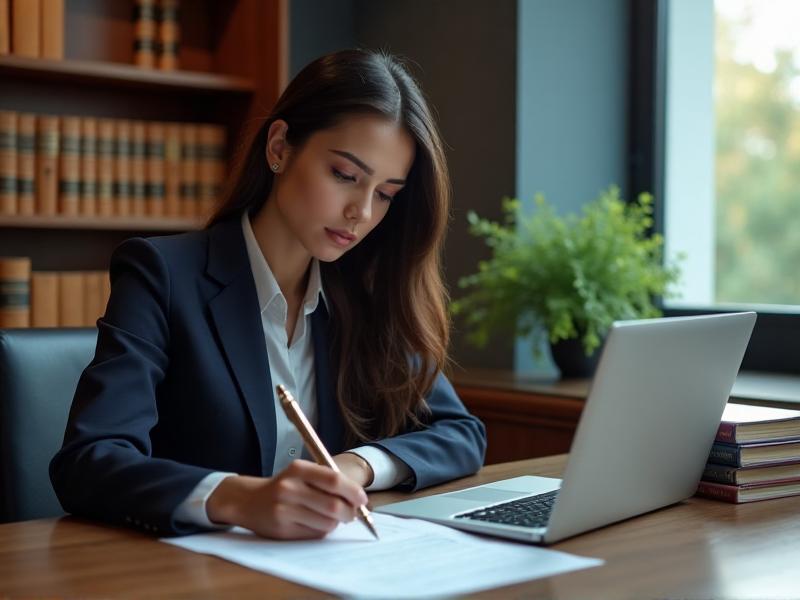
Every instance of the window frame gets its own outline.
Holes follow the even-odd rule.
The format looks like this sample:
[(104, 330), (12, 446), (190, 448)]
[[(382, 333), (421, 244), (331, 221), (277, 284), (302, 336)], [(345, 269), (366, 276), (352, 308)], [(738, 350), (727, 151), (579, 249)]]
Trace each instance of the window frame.
[[(654, 196), (654, 221), (653, 232), (664, 234), (664, 188), (666, 96), (667, 18), (668, 0), (628, 0), (629, 14), (629, 62), (628, 173), (627, 180), (628, 196), (632, 199), (645, 190)], [(758, 317), (741, 369), (767, 372), (800, 374), (800, 307), (795, 311), (775, 311), (754, 306)], [(729, 312), (723, 309), (695, 308), (666, 308), (661, 305), (665, 316), (685, 316)], [(743, 304), (738, 310), (751, 310)]]

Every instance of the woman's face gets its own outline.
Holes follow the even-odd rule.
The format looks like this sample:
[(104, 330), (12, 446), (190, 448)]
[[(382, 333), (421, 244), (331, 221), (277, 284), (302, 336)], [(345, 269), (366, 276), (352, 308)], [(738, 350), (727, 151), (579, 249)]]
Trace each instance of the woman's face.
[(400, 125), (376, 115), (352, 115), (331, 128), (319, 131), (309, 137), (298, 151), (280, 143), (281, 130), (285, 141), (286, 123), (279, 120), (273, 123), (267, 148), (269, 164), (279, 164), (270, 202), (275, 201), (275, 207), (293, 235), (311, 255), (323, 261), (333, 261), (358, 244), (387, 214), (394, 196), (402, 189), (414, 159), (415, 145), (412, 136)]

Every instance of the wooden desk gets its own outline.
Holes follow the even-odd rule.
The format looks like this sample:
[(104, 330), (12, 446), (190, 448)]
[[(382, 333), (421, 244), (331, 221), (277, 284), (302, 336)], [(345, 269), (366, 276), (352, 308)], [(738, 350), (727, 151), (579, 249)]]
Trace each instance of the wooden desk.
[[(680, 504), (573, 538), (553, 547), (564, 551), (606, 559), (604, 566), (485, 592), (479, 598), (706, 598), (723, 599), (800, 597), (800, 497), (737, 506), (694, 498)], [(0, 597), (34, 596), (83, 597), (299, 598), (324, 597), (321, 593), (219, 559), (186, 551), (157, 541), (136, 532), (97, 525), (69, 517), (0, 525)], [(526, 473), (559, 476), (565, 461), (564, 455), (485, 467), (478, 475), (424, 491), (420, 495), (459, 488)], [(379, 505), (407, 496), (388, 492), (371, 495), (372, 504)]]

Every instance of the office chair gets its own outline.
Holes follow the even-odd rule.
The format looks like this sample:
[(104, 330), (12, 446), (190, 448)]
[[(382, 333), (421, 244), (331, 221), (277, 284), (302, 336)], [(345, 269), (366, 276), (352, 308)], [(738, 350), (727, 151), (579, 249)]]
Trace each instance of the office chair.
[(97, 328), (61, 328), (57, 329), (14, 329), (0, 330), (0, 523), (64, 515), (50, 483), (48, 468), (50, 459), (61, 446), (70, 407), (79, 377), (93, 357), (97, 338)]

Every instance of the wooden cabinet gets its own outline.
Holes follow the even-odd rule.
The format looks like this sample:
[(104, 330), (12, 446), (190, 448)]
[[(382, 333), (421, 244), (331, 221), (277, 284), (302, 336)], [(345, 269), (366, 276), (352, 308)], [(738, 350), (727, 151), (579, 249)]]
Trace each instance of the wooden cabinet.
[[(223, 126), (226, 133), (225, 161), (230, 164), (240, 139), (266, 115), (286, 84), (288, 71), (287, 42), (287, 0), (198, 0), (180, 4), (180, 68), (171, 72), (133, 66), (134, 26), (132, 19), (134, 0), (66, 0), (64, 60), (58, 60), (7, 55), (0, 56), (0, 109), (29, 113), (213, 124)], [(126, 237), (158, 232), (175, 232), (202, 226), (202, 218), (149, 219), (118, 217), (7, 216), (0, 217), (0, 256), (31, 256), (33, 270), (106, 269), (112, 249)]]
[(486, 424), (488, 443), (485, 465), (568, 452), (584, 403), (589, 383), (583, 381), (561, 382), (532, 382), (517, 378), (511, 373), (471, 370), (467, 373), (451, 377), (458, 394), (470, 412), (481, 419)]

